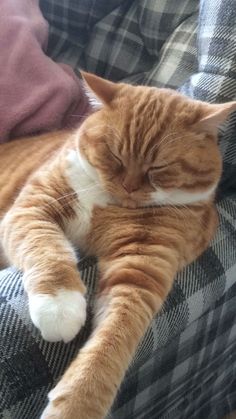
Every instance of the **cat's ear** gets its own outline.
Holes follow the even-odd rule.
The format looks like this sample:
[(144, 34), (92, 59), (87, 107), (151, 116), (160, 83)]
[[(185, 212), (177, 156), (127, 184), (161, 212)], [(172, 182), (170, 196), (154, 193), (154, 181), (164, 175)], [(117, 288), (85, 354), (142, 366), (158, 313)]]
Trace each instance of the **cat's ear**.
[(215, 135), (217, 134), (219, 126), (226, 121), (231, 113), (231, 112), (236, 111), (236, 101), (232, 101), (234, 102), (230, 102), (221, 104), (204, 104), (204, 116), (195, 124), (195, 128), (199, 131), (204, 132)]
[(117, 84), (97, 76), (93, 74), (82, 71), (81, 70), (81, 74), (86, 84), (91, 91), (105, 104), (109, 105), (114, 98), (118, 90), (118, 88)]

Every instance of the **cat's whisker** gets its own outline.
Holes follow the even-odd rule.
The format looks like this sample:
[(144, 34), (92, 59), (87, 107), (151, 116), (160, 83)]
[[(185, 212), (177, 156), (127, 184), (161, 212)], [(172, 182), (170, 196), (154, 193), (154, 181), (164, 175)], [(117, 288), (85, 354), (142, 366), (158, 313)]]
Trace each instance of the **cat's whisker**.
[[(197, 220), (199, 219), (198, 214), (191, 210), (188, 205), (183, 205), (185, 204), (178, 205), (174, 204), (171, 198), (165, 197), (166, 202), (165, 206), (167, 206), (168, 210), (172, 210), (177, 214), (178, 214), (180, 218), (184, 218), (187, 223), (190, 222), (191, 218), (192, 217), (188, 218), (186, 214), (186, 217), (182, 210), (181, 209), (183, 208), (188, 212), (190, 213), (193, 218), (194, 216)], [(158, 190), (160, 188), (157, 188), (157, 192)], [(154, 207), (155, 209), (155, 206)], [(200, 223), (200, 220), (199, 221)]]
[(170, 200), (168, 204), (167, 202), (167, 207), (170, 212), (175, 215), (178, 220), (180, 219), (184, 220), (187, 226), (191, 222), (188, 217), (184, 215), (180, 208), (177, 206), (171, 203), (171, 201)]
[(53, 204), (55, 204), (58, 202), (66, 199), (66, 201), (63, 206), (60, 202), (60, 207), (63, 208), (75, 201), (79, 198), (79, 193), (83, 193), (89, 191), (90, 191), (95, 188), (100, 184), (96, 183), (89, 186), (87, 188), (79, 189), (78, 194), (76, 191), (63, 195), (56, 199), (57, 198), (52, 198), (54, 202), (48, 203), (44, 206), (50, 206), (54, 208), (55, 208)]
[(159, 141), (156, 145), (155, 143), (151, 149), (150, 149), (149, 153), (152, 157), (153, 155), (154, 154), (156, 150), (158, 150), (160, 146), (166, 138), (171, 137), (169, 136), (173, 134), (171, 133), (167, 135), (162, 138), (161, 137), (160, 143)]
[[(199, 222), (202, 227), (206, 229), (208, 226), (206, 222), (202, 222), (204, 221), (200, 218), (202, 217), (199, 217), (199, 214), (195, 213), (186, 205), (181, 204), (183, 205), (179, 206), (185, 208), (189, 213), (190, 211), (191, 216), (195, 216), (195, 218), (198, 222), (199, 220)], [(186, 218), (188, 218), (187, 216)], [(181, 208), (180, 209), (181, 211)]]
[[(154, 153), (155, 150), (160, 148), (161, 144), (163, 144), (164, 141), (171, 136), (173, 137), (174, 135), (175, 134), (171, 133), (162, 138), (160, 142), (154, 145), (150, 152), (150, 153)], [(179, 136), (172, 138), (171, 138), (165, 143), (165, 147), (170, 144), (179, 140), (189, 137), (189, 135), (187, 134), (185, 135)]]
[[(84, 256), (80, 257), (79, 256), (78, 263), (78, 264), (82, 263), (84, 260), (88, 259), (88, 255), (85, 254)], [(80, 250), (78, 247), (74, 250), (78, 250), (77, 251), (79, 254)]]
[(101, 185), (98, 183), (94, 183), (88, 186), (88, 187), (81, 189), (79, 189), (78, 194), (81, 192), (82, 192), (93, 189), (94, 188), (96, 188)]
[(166, 148), (166, 146), (176, 142), (177, 141), (185, 139), (185, 138), (189, 138), (189, 135), (185, 134), (187, 135), (181, 135), (171, 138), (168, 139), (168, 141), (166, 141), (165, 146)]
[(89, 113), (85, 113), (87, 114), (71, 114), (70, 117), (87, 117), (91, 114)]
[[(180, 218), (184, 219), (184, 220), (187, 225), (191, 225), (192, 223), (192, 217), (194, 217), (196, 221), (198, 221), (202, 228), (207, 228), (207, 227), (206, 223), (202, 222), (202, 221), (198, 214), (191, 210), (188, 206), (183, 204), (179, 205), (169, 204), (169, 208), (175, 211), (175, 213), (179, 215)], [(187, 213), (191, 213), (189, 214), (192, 216), (188, 218), (188, 214), (185, 214), (183, 213), (182, 209), (185, 209)]]
[(172, 131), (170, 132), (160, 139), (160, 141), (154, 146), (160, 146), (165, 140), (171, 136), (176, 135), (177, 133)]
[[(77, 193), (75, 192), (71, 192), (73, 193), (70, 193), (63, 195), (58, 198), (54, 198), (52, 197), (50, 198), (54, 201), (49, 203), (49, 202), (44, 204), (46, 208), (48, 205), (49, 207), (53, 207), (53, 204), (57, 204), (56, 203), (67, 198), (71, 198), (71, 202), (74, 200), (77, 195)], [(68, 199), (66, 204), (70, 201)]]
[(56, 202), (59, 201), (55, 199), (55, 201), (50, 203), (45, 204), (45, 207), (48, 207), (46, 206), (53, 208), (57, 213), (61, 214), (61, 210), (69, 206), (75, 202), (75, 198), (73, 197), (69, 198), (65, 203), (60, 203), (60, 206), (58, 207), (56, 207)]
[(182, 140), (186, 138), (189, 138), (188, 146), (191, 140), (188, 134), (187, 134), (185, 135), (184, 135), (171, 139), (168, 141), (167, 142), (165, 145), (165, 146), (169, 145), (168, 146), (173, 143), (177, 141)]
[(55, 197), (56, 202), (57, 201), (59, 201), (65, 198), (73, 196), (75, 196), (78, 194), (76, 192), (73, 192), (63, 195), (56, 199)]

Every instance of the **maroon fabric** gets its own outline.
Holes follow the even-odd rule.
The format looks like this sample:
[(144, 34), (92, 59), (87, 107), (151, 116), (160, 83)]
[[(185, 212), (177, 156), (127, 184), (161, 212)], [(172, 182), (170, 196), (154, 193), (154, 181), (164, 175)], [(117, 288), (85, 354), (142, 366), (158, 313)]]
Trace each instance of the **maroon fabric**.
[(77, 124), (81, 121), (81, 117), (88, 113), (90, 109), (88, 101), (82, 88), (82, 84), (69, 66), (53, 62), (44, 52), (47, 45), (48, 33), (48, 26), (42, 15), (38, 5), (38, 0), (0, 0), (0, 143), (6, 141), (12, 137), (51, 130)]

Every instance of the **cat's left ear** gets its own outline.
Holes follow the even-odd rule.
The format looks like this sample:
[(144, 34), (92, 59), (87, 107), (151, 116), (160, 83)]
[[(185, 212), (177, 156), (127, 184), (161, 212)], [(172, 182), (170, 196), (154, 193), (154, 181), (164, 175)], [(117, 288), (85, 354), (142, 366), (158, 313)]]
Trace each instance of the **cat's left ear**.
[(105, 104), (109, 105), (114, 98), (116, 94), (118, 91), (118, 85), (112, 82), (97, 76), (91, 73), (86, 73), (88, 72), (81, 71), (81, 74), (86, 84), (91, 91)]
[(234, 102), (230, 102), (221, 104), (204, 104), (204, 109), (205, 113), (203, 117), (195, 124), (195, 128), (199, 131), (204, 132), (215, 135), (217, 134), (219, 126), (226, 121), (230, 114), (234, 111), (236, 111), (236, 101), (232, 101)]

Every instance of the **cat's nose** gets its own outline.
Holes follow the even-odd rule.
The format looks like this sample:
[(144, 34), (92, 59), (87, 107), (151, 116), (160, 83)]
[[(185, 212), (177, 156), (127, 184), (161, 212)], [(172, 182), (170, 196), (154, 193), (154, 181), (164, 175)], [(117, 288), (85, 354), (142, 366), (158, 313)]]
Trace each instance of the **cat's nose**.
[(123, 187), (129, 194), (138, 190), (138, 186), (131, 183), (125, 182), (123, 182), (122, 185)]

